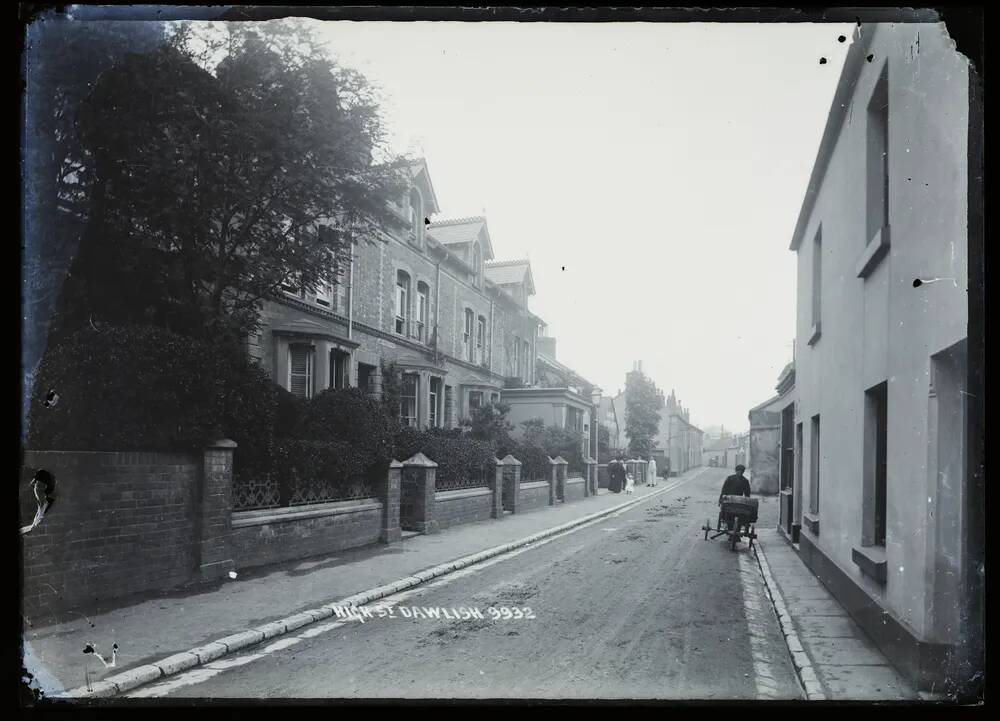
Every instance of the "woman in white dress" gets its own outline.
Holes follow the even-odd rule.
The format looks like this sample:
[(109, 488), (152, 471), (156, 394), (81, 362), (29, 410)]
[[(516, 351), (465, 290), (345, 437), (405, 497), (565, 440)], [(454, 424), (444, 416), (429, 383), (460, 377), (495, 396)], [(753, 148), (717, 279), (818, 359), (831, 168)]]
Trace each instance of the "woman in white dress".
[(655, 487), (657, 484), (657, 466), (654, 458), (650, 456), (648, 461), (647, 472), (647, 486), (651, 486)]

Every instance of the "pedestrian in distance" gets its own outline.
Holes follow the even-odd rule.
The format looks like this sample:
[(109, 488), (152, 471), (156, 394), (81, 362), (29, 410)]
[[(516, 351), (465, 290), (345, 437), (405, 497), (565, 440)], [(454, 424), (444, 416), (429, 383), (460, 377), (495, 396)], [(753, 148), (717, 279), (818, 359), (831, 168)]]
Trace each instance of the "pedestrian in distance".
[(647, 486), (655, 487), (657, 484), (657, 465), (655, 459), (651, 456), (649, 456), (647, 470), (648, 475), (647, 478)]
[(635, 482), (632, 473), (627, 473), (626, 475), (625, 490), (626, 494), (633, 494)]
[(624, 467), (619, 456), (610, 462), (608, 467), (609, 473), (609, 490), (614, 493), (620, 493), (624, 485)]

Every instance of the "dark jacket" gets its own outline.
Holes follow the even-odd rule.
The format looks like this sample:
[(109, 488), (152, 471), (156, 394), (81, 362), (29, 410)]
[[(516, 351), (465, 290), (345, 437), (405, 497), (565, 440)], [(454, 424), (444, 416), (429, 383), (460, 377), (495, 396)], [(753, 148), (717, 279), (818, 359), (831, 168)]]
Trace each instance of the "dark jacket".
[(613, 492), (620, 492), (623, 488), (625, 484), (626, 468), (622, 462), (614, 461), (608, 466), (609, 476), (609, 489)]
[(748, 479), (744, 476), (740, 474), (732, 474), (725, 479), (719, 499), (720, 504), (722, 501), (722, 497), (727, 495), (742, 496), (750, 497), (751, 493), (751, 487)]

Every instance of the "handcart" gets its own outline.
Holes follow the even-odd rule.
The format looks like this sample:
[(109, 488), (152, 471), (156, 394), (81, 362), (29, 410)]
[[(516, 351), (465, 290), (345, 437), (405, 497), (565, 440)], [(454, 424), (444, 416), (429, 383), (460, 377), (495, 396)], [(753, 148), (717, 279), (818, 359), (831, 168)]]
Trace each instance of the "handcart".
[(741, 538), (749, 538), (749, 548), (753, 550), (753, 544), (756, 537), (754, 526), (758, 518), (758, 499), (741, 496), (726, 495), (722, 497), (722, 501), (716, 527), (712, 529), (710, 518), (702, 528), (705, 532), (705, 540), (708, 540), (710, 532), (712, 540), (723, 535), (729, 536), (731, 549), (735, 551), (737, 544)]

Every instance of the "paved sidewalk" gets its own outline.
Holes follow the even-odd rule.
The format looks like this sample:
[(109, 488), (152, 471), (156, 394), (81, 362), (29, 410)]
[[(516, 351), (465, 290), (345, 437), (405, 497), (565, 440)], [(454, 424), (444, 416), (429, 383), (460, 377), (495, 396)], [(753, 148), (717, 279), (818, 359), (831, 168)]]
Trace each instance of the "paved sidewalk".
[[(24, 639), (26, 664), (48, 696), (85, 685), (87, 667), (92, 683), (242, 631), (396, 581), (441, 564), (521, 539), (655, 493), (679, 481), (687, 481), (703, 469), (697, 468), (679, 477), (661, 481), (656, 488), (636, 487), (634, 495), (614, 494), (602, 488), (597, 496), (503, 518), (454, 527), (437, 534), (408, 536), (400, 544), (371, 546), (304, 560), (240, 572), (236, 581), (122, 602), (117, 607), (61, 614), (59, 618), (33, 618), (31, 609), (25, 609)], [(81, 652), (87, 643), (94, 643), (106, 655), (115, 641), (120, 648), (116, 667), (105, 670), (98, 660)]]
[[(920, 698), (917, 692), (891, 665), (874, 644), (809, 569), (789, 543), (773, 528), (757, 529), (762, 569), (778, 610), (783, 632), (810, 700), (915, 700)], [(782, 619), (782, 606), (787, 615)]]

